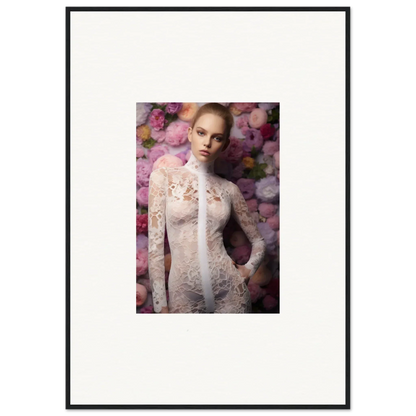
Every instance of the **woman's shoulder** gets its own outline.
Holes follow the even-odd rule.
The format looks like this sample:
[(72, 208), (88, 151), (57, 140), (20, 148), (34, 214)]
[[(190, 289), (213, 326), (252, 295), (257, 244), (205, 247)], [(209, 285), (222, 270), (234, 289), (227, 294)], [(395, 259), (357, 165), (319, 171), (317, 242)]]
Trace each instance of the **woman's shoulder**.
[(237, 185), (233, 182), (232, 181), (220, 176), (216, 175), (215, 176), (218, 183), (221, 188), (226, 190), (230, 193), (233, 194), (231, 193), (235, 192), (235, 187), (237, 187)]

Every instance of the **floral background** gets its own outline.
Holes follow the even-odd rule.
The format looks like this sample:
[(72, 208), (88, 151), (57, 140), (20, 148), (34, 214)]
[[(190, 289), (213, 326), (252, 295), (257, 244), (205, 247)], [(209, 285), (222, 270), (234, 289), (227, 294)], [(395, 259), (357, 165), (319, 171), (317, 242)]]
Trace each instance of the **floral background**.
[[(238, 185), (267, 245), (267, 251), (264, 261), (248, 283), (254, 313), (279, 313), (279, 191), (280, 187), (279, 162), (279, 103), (219, 103), (229, 108), (234, 117), (235, 124), (231, 132), (229, 147), (215, 161), (215, 173)], [(136, 303), (136, 313), (153, 313), (151, 290), (148, 273), (148, 206), (149, 176), (153, 170), (163, 166), (183, 166), (191, 156), (190, 143), (187, 138), (187, 129), (198, 108), (205, 103), (136, 103), (136, 110)], [(224, 230), (224, 244), (229, 255), (238, 264), (245, 264), (250, 257), (251, 246), (245, 235), (232, 216)], [(168, 237), (165, 232), (165, 254), (166, 286), (168, 290), (171, 259)]]

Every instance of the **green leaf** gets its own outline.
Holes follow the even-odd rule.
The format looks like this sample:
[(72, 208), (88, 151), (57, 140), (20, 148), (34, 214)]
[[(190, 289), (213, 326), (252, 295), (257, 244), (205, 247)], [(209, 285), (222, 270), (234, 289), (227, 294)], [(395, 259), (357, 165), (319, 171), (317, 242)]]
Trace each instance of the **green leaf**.
[(157, 141), (152, 138), (147, 139), (149, 140), (143, 141), (142, 146), (148, 149), (152, 148), (157, 142)]

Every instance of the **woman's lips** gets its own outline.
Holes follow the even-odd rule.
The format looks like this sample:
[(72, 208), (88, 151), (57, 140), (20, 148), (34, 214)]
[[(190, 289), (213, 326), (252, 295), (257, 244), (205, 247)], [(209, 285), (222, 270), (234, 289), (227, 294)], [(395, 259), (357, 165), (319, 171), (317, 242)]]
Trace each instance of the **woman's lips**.
[(203, 156), (204, 155), (208, 156), (210, 153), (204, 150), (200, 150), (200, 152)]

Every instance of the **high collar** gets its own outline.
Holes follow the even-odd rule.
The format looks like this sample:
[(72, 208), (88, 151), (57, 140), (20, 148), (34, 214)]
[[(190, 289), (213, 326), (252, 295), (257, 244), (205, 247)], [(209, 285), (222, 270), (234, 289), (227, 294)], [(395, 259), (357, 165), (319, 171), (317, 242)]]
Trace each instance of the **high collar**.
[(189, 159), (185, 165), (188, 168), (197, 173), (208, 174), (214, 174), (214, 166), (215, 160), (208, 162), (203, 162), (197, 159), (191, 149), (191, 155)]

